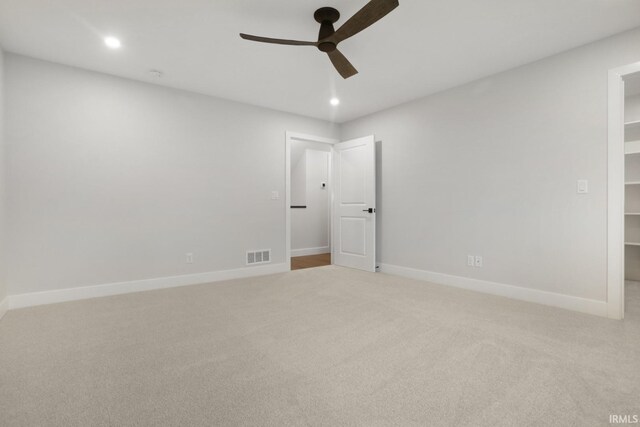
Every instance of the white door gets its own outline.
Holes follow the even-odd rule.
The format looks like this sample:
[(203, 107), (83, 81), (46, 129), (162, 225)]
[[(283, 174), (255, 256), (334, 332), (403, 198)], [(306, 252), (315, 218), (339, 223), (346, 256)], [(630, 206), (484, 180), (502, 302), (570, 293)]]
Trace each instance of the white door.
[(374, 135), (335, 144), (333, 148), (334, 205), (333, 212), (333, 264), (374, 272), (376, 267), (375, 246), (376, 213), (375, 196), (375, 148)]

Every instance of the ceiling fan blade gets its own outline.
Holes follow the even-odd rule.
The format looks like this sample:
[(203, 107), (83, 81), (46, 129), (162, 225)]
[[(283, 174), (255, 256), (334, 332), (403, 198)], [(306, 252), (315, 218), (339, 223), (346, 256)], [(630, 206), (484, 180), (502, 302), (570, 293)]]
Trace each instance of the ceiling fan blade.
[(372, 0), (349, 19), (331, 36), (326, 39), (337, 44), (346, 39), (356, 34), (370, 26), (385, 16), (400, 5), (398, 0)]
[(265, 37), (256, 36), (240, 33), (240, 37), (246, 40), (275, 44), (288, 45), (311, 46), (317, 46), (318, 42), (303, 41), (282, 39), (269, 38)]
[(336, 49), (335, 51), (328, 52), (328, 56), (336, 69), (344, 79), (346, 79), (358, 73), (356, 69), (340, 51)]

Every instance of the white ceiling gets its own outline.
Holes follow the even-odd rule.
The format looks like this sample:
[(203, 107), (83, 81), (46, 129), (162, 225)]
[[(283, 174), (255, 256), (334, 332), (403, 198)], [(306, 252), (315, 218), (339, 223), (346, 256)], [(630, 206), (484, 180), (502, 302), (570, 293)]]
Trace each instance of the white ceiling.
[[(293, 47), (255, 43), (240, 39), (239, 32), (272, 37), (315, 40), (319, 26), (312, 18), (314, 10), (325, 5), (335, 7), (343, 14), (338, 26), (365, 4), (364, 0), (0, 0), (0, 42), (6, 50), (56, 62), (319, 118), (342, 122), (560, 52), (640, 25), (640, 0), (400, 0), (400, 7), (375, 25), (341, 44), (340, 48), (361, 73), (345, 81), (335, 72), (326, 56), (312, 47)], [(123, 47), (120, 51), (107, 50), (102, 41), (105, 35), (114, 35), (122, 39)], [(149, 69), (161, 69), (165, 76), (159, 81), (148, 74)], [(336, 94), (343, 103), (337, 108), (331, 107), (327, 101)]]

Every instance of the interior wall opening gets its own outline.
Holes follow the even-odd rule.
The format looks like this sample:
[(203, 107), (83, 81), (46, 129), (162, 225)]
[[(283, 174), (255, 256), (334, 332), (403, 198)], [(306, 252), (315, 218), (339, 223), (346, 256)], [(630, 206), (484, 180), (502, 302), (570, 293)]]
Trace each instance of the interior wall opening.
[(625, 307), (635, 303), (640, 303), (640, 71), (624, 77), (624, 158), (624, 179), (625, 183), (624, 200), (624, 271), (625, 287), (624, 291)]
[(290, 145), (290, 204), (291, 232), (290, 240), (291, 250), (291, 269), (294, 270), (331, 265), (331, 189), (330, 185), (331, 163), (331, 144), (319, 142), (293, 139)]

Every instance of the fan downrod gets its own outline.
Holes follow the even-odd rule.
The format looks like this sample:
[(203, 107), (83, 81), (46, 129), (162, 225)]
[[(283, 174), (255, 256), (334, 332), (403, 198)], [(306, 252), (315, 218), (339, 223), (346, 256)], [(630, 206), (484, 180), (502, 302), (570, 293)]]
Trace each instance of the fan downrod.
[[(335, 33), (335, 30), (333, 24), (339, 20), (340, 14), (338, 10), (330, 7), (324, 7), (317, 10), (314, 14), (314, 19), (322, 25), (319, 32), (318, 41), (320, 41), (329, 37)], [(324, 42), (317, 45), (318, 49), (323, 52), (331, 52), (336, 50), (336, 44), (332, 42)]]

